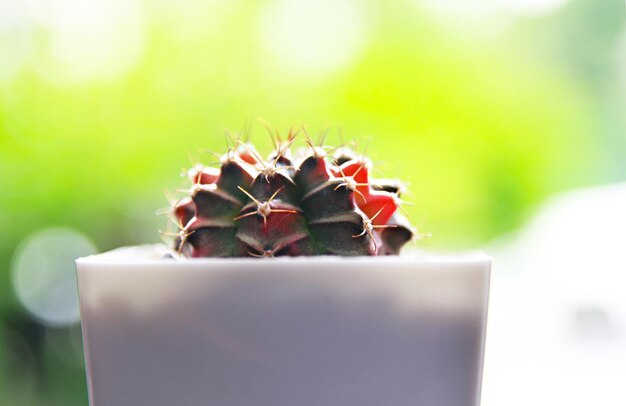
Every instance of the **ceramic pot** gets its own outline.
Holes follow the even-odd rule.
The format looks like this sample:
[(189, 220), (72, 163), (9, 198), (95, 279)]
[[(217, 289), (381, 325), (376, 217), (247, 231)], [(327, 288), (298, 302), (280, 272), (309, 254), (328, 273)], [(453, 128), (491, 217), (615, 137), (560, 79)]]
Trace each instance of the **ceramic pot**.
[(479, 404), (491, 259), (483, 254), (446, 257), (417, 254), (394, 257), (316, 257), (249, 259), (184, 259), (162, 258), (168, 249), (160, 245), (126, 248), (76, 260), (90, 406), (174, 406), (416, 406), (475, 406)]

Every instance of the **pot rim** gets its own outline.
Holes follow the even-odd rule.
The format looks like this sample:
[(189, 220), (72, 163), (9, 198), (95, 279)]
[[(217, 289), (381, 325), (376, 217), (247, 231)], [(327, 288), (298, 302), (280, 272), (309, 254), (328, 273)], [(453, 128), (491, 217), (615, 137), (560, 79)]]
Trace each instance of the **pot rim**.
[(419, 251), (411, 251), (395, 256), (359, 256), (351, 257), (326, 255), (322, 256), (310, 256), (263, 258), (249, 258), (245, 257), (229, 258), (192, 258), (180, 257), (174, 252), (163, 244), (153, 244), (151, 245), (144, 245), (123, 247), (99, 254), (78, 258), (75, 263), (83, 265), (96, 266), (100, 265), (105, 266), (117, 265), (130, 266), (190, 266), (225, 264), (238, 264), (250, 266), (263, 265), (261, 266), (285, 264), (291, 265), (302, 263), (321, 265), (354, 264), (376, 263), (383, 265), (430, 263), (465, 263), (469, 264), (484, 263), (491, 265), (493, 258), (482, 251), (473, 251), (462, 253), (442, 254)]

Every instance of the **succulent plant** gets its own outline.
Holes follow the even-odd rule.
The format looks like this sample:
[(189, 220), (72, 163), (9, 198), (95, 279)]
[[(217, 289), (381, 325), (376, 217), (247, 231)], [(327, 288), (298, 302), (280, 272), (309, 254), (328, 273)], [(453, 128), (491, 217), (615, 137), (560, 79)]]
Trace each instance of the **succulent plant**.
[(306, 146), (293, 157), (290, 148), (299, 133), (291, 131), (286, 139), (274, 138), (275, 150), (264, 160), (251, 143), (238, 140), (220, 160), (220, 169), (196, 165), (186, 173), (193, 183), (186, 197), (174, 203), (172, 211), (179, 228), (176, 237), (175, 247), (180, 254), (191, 257), (258, 257), (320, 255), (360, 256), (373, 255), (396, 255), (415, 234), (407, 219), (398, 212), (403, 185), (397, 181), (377, 181), (370, 178), (372, 162), (344, 147), (327, 154), (325, 147), (315, 146), (304, 130)]

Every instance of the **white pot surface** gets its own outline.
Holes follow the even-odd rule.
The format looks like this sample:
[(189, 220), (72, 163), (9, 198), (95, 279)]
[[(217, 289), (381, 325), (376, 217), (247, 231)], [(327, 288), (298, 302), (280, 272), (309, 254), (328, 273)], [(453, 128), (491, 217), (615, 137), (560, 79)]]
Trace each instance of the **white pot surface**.
[(475, 406), (479, 403), (491, 258), (481, 254), (452, 257), (413, 255), (394, 257), (312, 257), (261, 259), (161, 259), (166, 247), (148, 246), (127, 248), (77, 260), (79, 292), (91, 406), (415, 406)]

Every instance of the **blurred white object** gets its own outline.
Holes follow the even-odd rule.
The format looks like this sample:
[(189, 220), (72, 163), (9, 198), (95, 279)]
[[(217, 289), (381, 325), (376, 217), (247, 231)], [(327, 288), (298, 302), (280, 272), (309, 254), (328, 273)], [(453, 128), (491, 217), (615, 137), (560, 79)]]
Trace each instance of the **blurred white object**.
[(91, 406), (144, 405), (176, 405), (333, 406), (348, 405), (371, 406), (409, 406), (420, 405), (475, 406), (479, 403), (490, 258), (480, 254), (458, 258), (413, 256), (391, 257), (312, 257), (259, 259), (198, 259), (188, 260), (160, 259), (166, 248), (128, 248), (76, 261)]
[(546, 405), (585, 405), (626, 406), (626, 388), (623, 381), (626, 376), (626, 183), (568, 193), (546, 204), (515, 240), (497, 250), (490, 305), (485, 376), (483, 393), (485, 406)]

